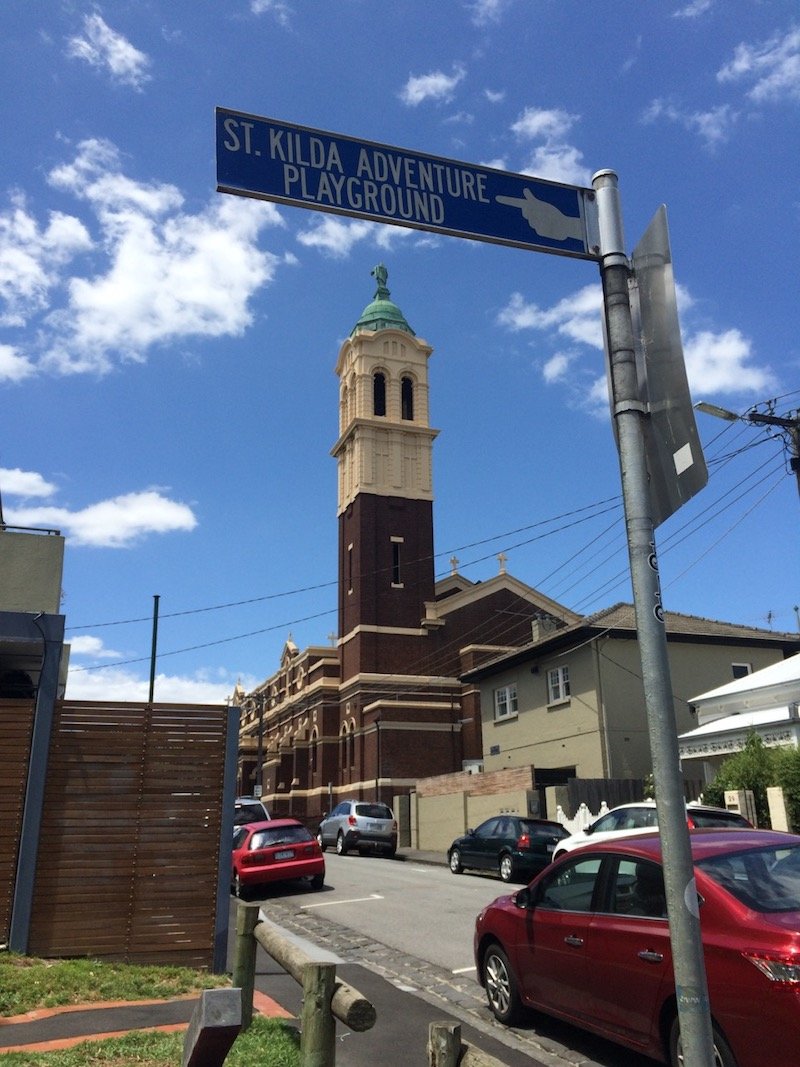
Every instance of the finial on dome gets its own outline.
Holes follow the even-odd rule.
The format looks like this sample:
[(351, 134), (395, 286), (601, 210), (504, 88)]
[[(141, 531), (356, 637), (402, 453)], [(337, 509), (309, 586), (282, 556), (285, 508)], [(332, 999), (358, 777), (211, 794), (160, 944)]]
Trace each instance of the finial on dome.
[(377, 284), (377, 289), (373, 299), (387, 300), (390, 296), (390, 292), (387, 286), (388, 272), (386, 267), (382, 262), (372, 269), (371, 274), (376, 280)]

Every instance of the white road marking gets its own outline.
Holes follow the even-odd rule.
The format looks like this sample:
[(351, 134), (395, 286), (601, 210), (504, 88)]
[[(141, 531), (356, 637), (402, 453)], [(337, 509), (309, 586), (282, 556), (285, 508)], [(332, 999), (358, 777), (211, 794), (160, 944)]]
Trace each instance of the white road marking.
[(385, 899), (381, 894), (372, 894), (368, 897), (360, 898), (354, 898), (343, 900), (326, 901), (314, 904), (302, 905), (300, 910), (309, 910), (323, 907), (364, 902)]

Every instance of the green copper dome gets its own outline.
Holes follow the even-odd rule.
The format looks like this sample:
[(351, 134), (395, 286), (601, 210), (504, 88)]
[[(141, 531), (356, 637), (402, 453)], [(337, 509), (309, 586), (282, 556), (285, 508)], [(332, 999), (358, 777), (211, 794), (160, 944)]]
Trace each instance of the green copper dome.
[(377, 284), (377, 289), (371, 303), (367, 305), (356, 324), (351, 332), (351, 337), (360, 329), (375, 331), (386, 329), (397, 329), (415, 335), (399, 308), (390, 298), (390, 293), (386, 285), (388, 273), (384, 264), (380, 264), (371, 271), (371, 276), (375, 277)]

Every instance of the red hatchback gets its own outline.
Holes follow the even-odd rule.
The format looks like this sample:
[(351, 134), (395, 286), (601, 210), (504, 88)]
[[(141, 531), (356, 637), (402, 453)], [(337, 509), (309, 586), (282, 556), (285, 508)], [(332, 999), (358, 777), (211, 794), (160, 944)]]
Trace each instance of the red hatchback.
[[(474, 946), (479, 982), (485, 987), (490, 1009), (501, 1022), (514, 1023), (524, 1005), (548, 1013), (676, 1067), (683, 1065), (658, 833), (585, 846), (553, 864), (517, 894), (497, 898), (476, 919)], [(718, 1067), (786, 1067), (800, 1063), (800, 836), (763, 830), (691, 830), (705, 961)]]
[(312, 888), (316, 890), (323, 888), (325, 873), (325, 861), (316, 838), (296, 819), (276, 819), (251, 823), (236, 828), (233, 840), (232, 863), (232, 885), (237, 896), (241, 896), (244, 889), (263, 884), (310, 877)]

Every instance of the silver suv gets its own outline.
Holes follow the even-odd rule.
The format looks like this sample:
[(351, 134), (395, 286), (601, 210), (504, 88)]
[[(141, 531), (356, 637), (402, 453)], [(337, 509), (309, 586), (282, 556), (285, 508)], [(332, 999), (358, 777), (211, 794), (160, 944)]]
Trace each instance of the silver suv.
[(323, 852), (328, 845), (334, 845), (338, 854), (344, 854), (350, 849), (382, 851), (385, 855), (394, 856), (397, 846), (397, 824), (391, 809), (383, 803), (349, 800), (340, 803), (319, 823), (318, 840)]

